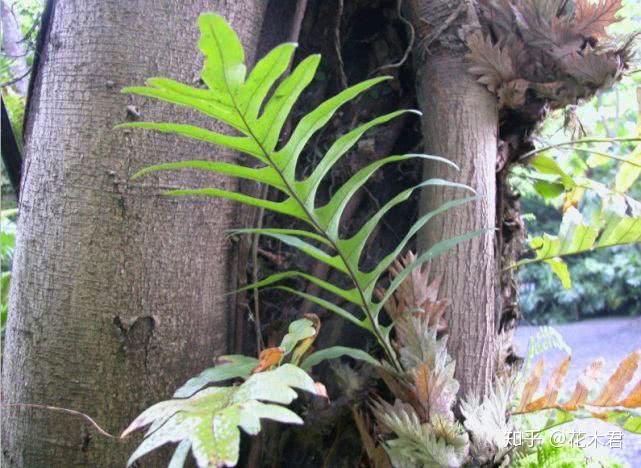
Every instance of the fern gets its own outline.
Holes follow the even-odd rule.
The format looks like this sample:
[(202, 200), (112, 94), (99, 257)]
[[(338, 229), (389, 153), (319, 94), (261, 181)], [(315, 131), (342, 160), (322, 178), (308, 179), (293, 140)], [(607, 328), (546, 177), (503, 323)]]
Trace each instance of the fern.
[[(268, 419), (291, 424), (303, 424), (302, 419), (292, 411), (282, 406), (291, 403), (297, 396), (295, 389), (303, 390), (319, 396), (327, 396), (323, 384), (315, 383), (305, 371), (295, 365), (302, 354), (306, 352), (317, 336), (320, 325), (318, 318), (310, 314), (305, 318), (293, 321), (278, 347), (264, 349), (257, 358), (239, 355), (224, 356), (218, 359), (218, 365), (205, 371), (188, 381), (174, 393), (173, 399), (155, 404), (139, 415), (122, 434), (121, 439), (146, 426), (150, 426), (143, 441), (129, 458), (128, 466), (151, 451), (167, 443), (179, 442), (169, 466), (173, 468), (183, 466), (191, 450), (199, 467), (214, 466), (236, 466), (239, 456), (240, 428), (252, 436), (260, 432), (260, 419)], [(243, 384), (229, 386), (209, 386), (233, 379), (243, 379)]]
[(190, 447), (199, 467), (213, 466), (235, 466), (239, 457), (240, 435), (239, 427), (251, 434), (257, 434), (260, 429), (260, 419), (266, 418), (285, 423), (302, 424), (302, 419), (289, 409), (271, 403), (288, 404), (297, 396), (292, 387), (313, 393), (317, 393), (313, 380), (301, 369), (291, 364), (285, 364), (277, 369), (252, 375), (242, 385), (225, 387), (210, 387), (200, 391), (189, 398), (164, 401), (152, 406), (139, 415), (123, 433), (121, 437), (125, 437), (131, 432), (151, 424), (144, 440), (128, 460), (128, 466), (147, 453), (169, 442), (180, 442), (171, 462), (182, 467)]
[(603, 359), (598, 359), (589, 366), (576, 382), (573, 393), (567, 401), (560, 401), (559, 393), (571, 361), (570, 356), (566, 357), (553, 371), (543, 392), (538, 398), (534, 398), (539, 387), (544, 373), (544, 362), (541, 358), (528, 374), (514, 415), (527, 415), (535, 412), (552, 410), (549, 419), (541, 431), (581, 418), (597, 418), (622, 428), (631, 433), (641, 434), (641, 380), (634, 381), (635, 373), (641, 361), (641, 348), (631, 353), (620, 362), (616, 370), (602, 386), (597, 385), (603, 363)]
[[(296, 101), (314, 77), (320, 58), (315, 54), (301, 61), (289, 75), (276, 84), (287, 69), (296, 45), (289, 43), (277, 47), (260, 60), (247, 77), (243, 49), (235, 33), (219, 15), (203, 14), (199, 19), (201, 34), (199, 45), (206, 58), (201, 77), (208, 89), (198, 89), (164, 78), (148, 79), (147, 86), (124, 88), (124, 92), (145, 96), (192, 108), (234, 129), (237, 134), (225, 134), (185, 124), (149, 122), (122, 123), (121, 128), (139, 128), (172, 133), (220, 145), (253, 157), (259, 167), (215, 161), (187, 161), (161, 164), (143, 169), (133, 177), (139, 177), (155, 171), (186, 169), (211, 171), (268, 185), (282, 194), (282, 201), (271, 201), (217, 188), (192, 188), (168, 191), (167, 195), (216, 197), (229, 199), (280, 213), (298, 219), (306, 228), (284, 229), (267, 228), (241, 229), (235, 232), (269, 236), (293, 247), (349, 277), (353, 287), (345, 289), (303, 272), (291, 271), (274, 274), (246, 288), (273, 286), (300, 296), (333, 312), (373, 334), (390, 361), (399, 366), (389, 339), (391, 327), (380, 324), (379, 316), (384, 303), (411, 270), (460, 242), (475, 236), (480, 232), (470, 232), (434, 245), (400, 273), (380, 302), (374, 300), (373, 295), (377, 282), (415, 234), (433, 217), (451, 208), (469, 201), (471, 197), (449, 201), (437, 209), (420, 217), (399, 244), (370, 271), (361, 271), (359, 261), (367, 241), (384, 215), (411, 196), (413, 192), (427, 186), (447, 186), (472, 191), (467, 186), (439, 179), (430, 179), (401, 192), (386, 203), (351, 238), (341, 238), (338, 233), (341, 216), (352, 195), (364, 185), (375, 171), (388, 164), (415, 159), (429, 159), (441, 164), (454, 165), (444, 158), (421, 154), (407, 154), (388, 156), (361, 169), (342, 185), (324, 206), (316, 206), (317, 193), (322, 181), (339, 159), (351, 149), (365, 132), (407, 113), (420, 114), (412, 110), (401, 110), (378, 117), (353, 129), (334, 142), (309, 177), (303, 180), (296, 179), (296, 168), (300, 155), (313, 134), (321, 129), (340, 107), (390, 77), (378, 77), (354, 85), (327, 100), (301, 119), (288, 140), (277, 148), (282, 129)], [(283, 285), (282, 280), (299, 277), (306, 279), (328, 292), (358, 307), (362, 313), (357, 315), (327, 300)]]
[[(425, 186), (446, 186), (474, 192), (467, 186), (440, 179), (430, 179), (399, 193), (381, 207), (351, 238), (339, 237), (339, 226), (342, 214), (351, 197), (383, 166), (412, 159), (424, 159), (457, 167), (444, 158), (421, 154), (391, 155), (372, 163), (355, 173), (321, 206), (317, 206), (317, 194), (325, 177), (336, 163), (354, 146), (365, 132), (404, 114), (421, 114), (413, 110), (401, 110), (378, 117), (346, 133), (333, 143), (309, 176), (301, 181), (295, 176), (298, 160), (310, 138), (326, 124), (340, 107), (390, 77), (378, 77), (356, 84), (327, 100), (301, 119), (286, 142), (277, 147), (283, 128), (295, 103), (314, 77), (320, 58), (316, 54), (303, 60), (284, 78), (297, 45), (289, 43), (278, 46), (261, 59), (248, 75), (244, 59), (244, 52), (236, 34), (217, 14), (202, 14), (199, 19), (201, 35), (199, 46), (206, 58), (201, 77), (207, 89), (195, 88), (164, 78), (150, 78), (145, 85), (125, 88), (122, 92), (144, 96), (191, 108), (231, 128), (233, 132), (223, 133), (187, 124), (156, 122), (132, 122), (121, 124), (118, 128), (137, 128), (175, 134), (215, 144), (247, 155), (255, 160), (255, 166), (232, 162), (197, 160), (165, 163), (141, 169), (133, 178), (159, 171), (188, 169), (213, 172), (264, 184), (279, 192), (281, 201), (273, 201), (219, 188), (188, 188), (169, 191), (167, 195), (225, 198), (292, 217), (304, 227), (298, 229), (244, 228), (233, 232), (240, 234), (259, 234), (277, 239), (342, 273), (351, 280), (352, 288), (346, 289), (300, 271), (276, 273), (244, 288), (276, 287), (295, 294), (331, 311), (371, 333), (380, 345), (393, 369), (401, 370), (399, 359), (390, 341), (391, 325), (384, 326), (379, 319), (381, 309), (412, 271), (458, 243), (478, 235), (481, 231), (468, 233), (438, 243), (395, 272), (394, 278), (376, 302), (373, 296), (378, 281), (418, 231), (439, 213), (472, 200), (472, 196), (447, 202), (432, 212), (422, 215), (411, 227), (400, 243), (371, 270), (362, 271), (359, 264), (366, 243), (383, 216)], [(151, 424), (144, 441), (132, 456), (129, 463), (166, 442), (179, 442), (171, 466), (182, 466), (190, 448), (199, 466), (233, 466), (237, 463), (241, 428), (253, 435), (259, 431), (262, 417), (290, 423), (301, 423), (300, 418), (285, 408), (271, 403), (289, 404), (296, 395), (291, 386), (323, 396), (324, 390), (320, 384), (314, 384), (304, 370), (324, 360), (346, 355), (380, 366), (379, 362), (362, 351), (344, 347), (327, 348), (302, 359), (317, 335), (320, 323), (310, 317), (294, 322), (279, 347), (262, 350), (258, 359), (244, 356), (225, 356), (222, 365), (206, 370), (189, 381), (176, 392), (175, 399), (157, 404), (141, 414), (122, 435)], [(303, 278), (361, 310), (358, 315), (329, 301), (284, 285), (283, 280)], [(236, 378), (247, 379), (239, 387), (206, 387), (212, 384)], [(454, 368), (451, 364), (445, 372), (451, 381)], [(438, 445), (447, 450), (440, 438)]]

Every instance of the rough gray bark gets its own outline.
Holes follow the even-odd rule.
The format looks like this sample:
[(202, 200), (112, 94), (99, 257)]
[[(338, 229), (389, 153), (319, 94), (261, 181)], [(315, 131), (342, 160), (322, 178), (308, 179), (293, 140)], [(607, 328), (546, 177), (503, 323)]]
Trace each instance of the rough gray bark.
[(23, 37), (20, 31), (20, 26), (7, 1), (0, 0), (0, 12), (2, 19), (2, 53), (11, 60), (11, 71), (12, 79), (17, 80), (13, 85), (14, 89), (22, 96), (26, 96), (29, 80), (28, 75), (29, 69), (27, 65), (25, 48), (22, 42)]
[[(443, 297), (449, 298), (452, 304), (448, 312), (449, 334), (448, 346), (457, 363), (456, 376), (461, 381), (461, 395), (471, 390), (483, 393), (491, 382), (495, 367), (496, 304), (497, 280), (494, 239), (494, 228), (496, 220), (496, 179), (495, 166), (497, 150), (498, 111), (495, 98), (468, 73), (465, 58), (465, 46), (460, 42), (461, 26), (474, 19), (467, 17), (465, 2), (452, 2), (415, 0), (411, 11), (421, 44), (432, 45), (429, 51), (420, 50), (416, 62), (419, 106), (424, 114), (422, 127), (426, 153), (447, 157), (461, 167), (460, 173), (441, 164), (425, 163), (424, 178), (443, 178), (467, 184), (477, 191), (479, 199), (441, 215), (425, 227), (419, 235), (419, 251), (443, 239), (480, 229), (489, 229), (486, 234), (458, 246), (436, 260), (433, 266), (437, 272), (443, 275)], [(463, 196), (460, 191), (438, 188), (423, 191), (420, 206), (421, 213), (431, 211), (446, 201)]]
[[(164, 76), (195, 83), (202, 63), (196, 46), (198, 13), (214, 8), (229, 20), (253, 56), (262, 18), (263, 1), (213, 2), (204, 0), (164, 1), (83, 0), (57, 2), (33, 94), (29, 121), (25, 130), (26, 156), (4, 357), (3, 403), (47, 404), (86, 412), (111, 433), (118, 433), (145, 407), (172, 394), (178, 384), (210, 364), (212, 358), (226, 350), (229, 315), (225, 293), (229, 286), (230, 244), (223, 232), (234, 224), (235, 208), (225, 201), (174, 199), (159, 196), (166, 188), (211, 185), (229, 189), (232, 183), (219, 177), (183, 172), (130, 182), (129, 177), (139, 168), (161, 161), (200, 158), (232, 158), (230, 154), (193, 141), (141, 131), (115, 131), (112, 127), (137, 113), (145, 120), (178, 120), (210, 125), (205, 118), (169, 106), (120, 94), (122, 86), (141, 83), (149, 76)], [(36, 409), (10, 407), (2, 410), (2, 465), (33, 468), (56, 466), (123, 466), (133, 445), (101, 437), (80, 418)]]

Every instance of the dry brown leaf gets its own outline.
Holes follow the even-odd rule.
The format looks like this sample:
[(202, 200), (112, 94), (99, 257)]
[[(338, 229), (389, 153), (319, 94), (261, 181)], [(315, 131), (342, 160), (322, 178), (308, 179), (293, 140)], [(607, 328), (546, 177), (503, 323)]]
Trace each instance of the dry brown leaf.
[[(450, 302), (446, 299), (438, 299), (442, 277), (436, 277), (430, 281), (430, 268), (428, 264), (413, 270), (398, 287), (392, 297), (385, 303), (384, 308), (392, 320), (396, 321), (407, 313), (411, 313), (416, 317), (423, 317), (431, 327), (435, 327), (438, 332), (443, 332), (448, 328), (444, 316), (445, 311)], [(405, 256), (395, 261), (389, 268), (390, 277), (395, 278), (404, 269), (416, 260), (415, 254), (410, 251)], [(379, 300), (385, 296), (385, 289), (377, 288), (375, 293)]]
[(599, 37), (607, 35), (605, 29), (609, 26), (621, 20), (615, 16), (622, 7), (622, 0), (599, 0), (595, 2), (592, 0), (577, 0), (575, 8), (575, 25), (574, 29), (585, 37), (595, 36)]
[(575, 52), (566, 56), (562, 62), (562, 67), (565, 72), (579, 82), (584, 83), (597, 87), (606, 86), (618, 77), (623, 66), (621, 59), (614, 53), (598, 53), (588, 46), (581, 53)]
[(264, 371), (280, 363), (280, 361), (284, 353), (283, 349), (279, 347), (270, 347), (272, 348), (267, 348), (260, 352), (259, 357), (259, 362), (257, 366), (252, 370), (252, 374)]
[(623, 400), (616, 406), (621, 406), (629, 408), (636, 408), (641, 407), (641, 379), (639, 381), (624, 400)]
[(563, 407), (568, 410), (575, 410), (577, 407), (586, 403), (589, 393), (590, 388), (595, 385), (605, 361), (601, 357), (592, 363), (582, 374), (577, 381), (573, 394), (570, 399)]
[(418, 399), (421, 403), (423, 408), (429, 408), (430, 404), (429, 402), (430, 392), (430, 370), (428, 365), (425, 363), (420, 366), (414, 371), (415, 389), (415, 393)]
[(527, 405), (525, 409), (527, 411), (535, 411), (542, 408), (551, 406), (556, 404), (558, 394), (564, 378), (567, 373), (571, 359), (571, 356), (567, 356), (553, 373), (549, 380), (543, 396)]
[(544, 361), (542, 357), (536, 364), (530, 375), (528, 380), (524, 387), (524, 388), (519, 406), (517, 409), (518, 412), (524, 411), (529, 403), (530, 403), (538, 388), (540, 383), (541, 378), (543, 374), (544, 366)]
[(633, 377), (639, 364), (641, 357), (641, 349), (631, 353), (623, 359), (614, 373), (610, 378), (599, 396), (590, 404), (594, 406), (613, 406), (619, 397)]
[(570, 360), (569, 356), (558, 366), (551, 376), (543, 396), (530, 402), (539, 384), (544, 368), (542, 358), (537, 364), (531, 373), (523, 391), (521, 402), (516, 412), (523, 413), (555, 408), (567, 411), (574, 411), (580, 408), (588, 409), (597, 418), (608, 414), (601, 410), (608, 407), (641, 408), (641, 379), (626, 396), (622, 394), (635, 375), (641, 361), (641, 348), (631, 353), (625, 357), (603, 387), (598, 397), (588, 402), (590, 390), (594, 388), (604, 363), (604, 359), (597, 359), (588, 367), (578, 379), (573, 393), (569, 400), (565, 403), (557, 401), (559, 391), (569, 366)]
[(478, 82), (485, 85), (489, 91), (494, 92), (498, 90), (502, 83), (506, 83), (517, 78), (514, 67), (511, 55), (506, 47), (502, 49), (498, 44), (492, 44), (490, 37), (484, 38), (482, 33), (478, 32), (468, 36), (467, 43), (469, 50), (467, 57), (472, 63), (469, 72), (478, 77)]

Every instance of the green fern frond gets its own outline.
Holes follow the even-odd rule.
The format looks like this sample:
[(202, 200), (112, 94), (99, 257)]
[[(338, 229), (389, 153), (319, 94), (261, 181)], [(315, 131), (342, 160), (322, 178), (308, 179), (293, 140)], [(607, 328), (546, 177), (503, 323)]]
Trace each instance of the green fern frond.
[[(295, 178), (299, 158), (310, 139), (329, 121), (339, 108), (391, 77), (376, 77), (351, 86), (324, 102), (300, 120), (288, 140), (276, 148), (284, 126), (293, 107), (316, 73), (321, 58), (315, 54), (302, 61), (284, 78), (297, 44), (282, 44), (263, 57), (248, 75), (242, 46), (235, 32), (217, 14), (203, 14), (199, 19), (201, 34), (199, 45), (206, 59), (202, 74), (207, 89), (194, 88), (165, 78), (152, 78), (143, 86), (125, 88), (123, 92), (145, 96), (193, 109), (231, 128), (234, 135), (184, 124), (155, 122), (135, 122), (123, 124), (118, 127), (139, 128), (172, 133), (222, 146), (248, 155), (256, 160), (256, 167), (235, 163), (208, 161), (190, 161), (160, 164), (142, 169), (134, 178), (158, 171), (189, 169), (208, 171), (258, 182), (278, 190), (283, 197), (276, 202), (217, 188), (189, 188), (170, 191), (167, 195), (186, 196), (205, 196), (229, 199), (287, 215), (300, 221), (308, 228), (286, 230), (270, 228), (244, 229), (236, 232), (259, 234), (275, 238), (347, 275), (354, 286), (346, 290), (302, 272), (277, 273), (247, 288), (275, 286), (303, 297), (335, 313), (372, 333), (392, 363), (398, 365), (397, 357), (389, 341), (389, 329), (381, 325), (378, 318), (383, 302), (374, 302), (373, 292), (377, 282), (415, 234), (436, 215), (473, 199), (469, 197), (448, 202), (417, 220), (397, 247), (370, 271), (361, 271), (359, 261), (367, 241), (384, 215), (411, 196), (413, 192), (429, 185), (447, 186), (472, 191), (469, 187), (440, 179), (431, 179), (401, 192), (381, 207), (355, 235), (347, 239), (339, 237), (339, 224), (345, 208), (352, 196), (383, 166), (413, 159), (424, 159), (457, 167), (442, 157), (420, 154), (407, 154), (388, 156), (372, 163), (358, 171), (341, 186), (323, 206), (317, 206), (317, 193), (323, 180), (337, 162), (351, 150), (364, 133), (403, 115), (420, 113), (414, 110), (401, 110), (380, 116), (355, 128), (337, 139), (308, 177), (302, 180)], [(324, 299), (284, 286), (280, 282), (295, 277), (307, 279), (326, 291), (357, 306), (362, 311), (359, 316)], [(456, 244), (480, 234), (473, 232), (436, 244), (398, 276), (402, 276)], [(402, 278), (387, 290), (392, 294)]]

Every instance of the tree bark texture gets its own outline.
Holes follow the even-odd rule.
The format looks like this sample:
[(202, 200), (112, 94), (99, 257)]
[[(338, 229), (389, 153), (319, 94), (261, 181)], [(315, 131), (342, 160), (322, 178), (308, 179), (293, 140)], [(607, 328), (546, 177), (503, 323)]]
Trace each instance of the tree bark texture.
[[(418, 39), (424, 48), (418, 51), (416, 61), (418, 102), (423, 114), (422, 127), (426, 153), (446, 157), (460, 166), (460, 173), (442, 164), (426, 162), (424, 168), (424, 178), (442, 178), (468, 184), (478, 193), (478, 200), (449, 211), (430, 222), (419, 234), (419, 252), (441, 240), (479, 229), (488, 229), (486, 233), (449, 251), (433, 261), (433, 271), (443, 276), (443, 296), (452, 301), (448, 315), (449, 331), (449, 349), (456, 361), (456, 376), (461, 383), (461, 395), (471, 390), (480, 393), (485, 392), (493, 378), (496, 358), (494, 347), (496, 329), (497, 277), (495, 254), (496, 190), (496, 164), (498, 119), (496, 99), (468, 73), (464, 45), (460, 42), (461, 27), (472, 19), (465, 9), (465, 2), (452, 2), (417, 0), (412, 3), (412, 14)], [(461, 191), (448, 188), (436, 188), (423, 191), (420, 206), (421, 214), (430, 211), (447, 201), (465, 196)]]
[[(53, 405), (87, 413), (109, 432), (118, 433), (145, 407), (171, 395), (177, 386), (210, 364), (213, 357), (226, 351), (229, 314), (226, 293), (229, 287), (230, 243), (223, 232), (235, 224), (235, 206), (225, 201), (167, 198), (160, 195), (166, 188), (212, 186), (229, 189), (235, 186), (225, 178), (186, 172), (129, 180), (134, 171), (156, 162), (189, 159), (230, 159), (232, 154), (195, 141), (143, 131), (114, 130), (113, 126), (128, 119), (190, 122), (208, 127), (213, 124), (201, 116), (172, 106), (120, 94), (120, 89), (153, 76), (166, 76), (196, 85), (202, 61), (197, 46), (197, 15), (212, 8), (230, 21), (253, 57), (265, 7), (260, 0), (229, 2), (149, 0), (58, 0), (55, 7), (33, 91), (27, 128), (20, 214), (4, 355), (3, 402)], [(11, 406), (2, 410), (2, 466), (22, 467), (123, 466), (135, 442), (123, 443), (100, 436), (80, 418), (38, 409)]]
[(25, 96), (27, 92), (29, 80), (28, 74), (29, 70), (26, 60), (26, 53), (20, 28), (17, 18), (6, 0), (0, 0), (0, 12), (2, 19), (2, 53), (10, 60), (12, 80), (18, 80), (12, 85), (18, 94)]

